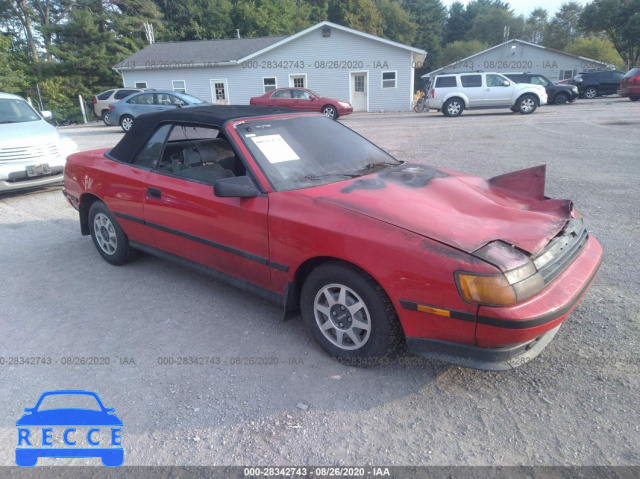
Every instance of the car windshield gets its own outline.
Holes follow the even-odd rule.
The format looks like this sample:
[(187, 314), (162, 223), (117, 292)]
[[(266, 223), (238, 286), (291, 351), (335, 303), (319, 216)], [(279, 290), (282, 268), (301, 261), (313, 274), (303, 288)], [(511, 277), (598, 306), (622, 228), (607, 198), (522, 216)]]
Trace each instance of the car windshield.
[(57, 409), (87, 409), (100, 411), (101, 408), (94, 396), (85, 394), (51, 394), (45, 396), (38, 407), (38, 411)]
[(206, 102), (198, 98), (188, 94), (180, 93), (179, 94), (174, 92), (173, 94), (174, 94), (182, 100), (188, 103), (189, 104), (193, 104), (206, 103)]
[(387, 153), (348, 128), (335, 121), (322, 116), (301, 117), (250, 121), (237, 126), (238, 133), (276, 190), (285, 191), (322, 185), (372, 173), (386, 167), (402, 164)]
[(31, 108), (27, 102), (21, 99), (0, 99), (0, 124), (29, 122), (41, 120), (41, 117)]
[(540, 85), (545, 86), (545, 87), (550, 85), (550, 83), (545, 77), (541, 76), (532, 76), (532, 81), (531, 83)]

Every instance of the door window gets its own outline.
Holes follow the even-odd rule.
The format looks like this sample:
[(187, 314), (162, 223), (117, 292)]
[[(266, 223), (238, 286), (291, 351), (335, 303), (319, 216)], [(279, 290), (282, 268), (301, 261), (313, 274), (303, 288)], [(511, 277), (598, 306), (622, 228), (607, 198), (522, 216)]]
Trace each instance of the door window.
[(354, 91), (358, 93), (364, 93), (365, 91), (365, 75), (355, 75), (354, 78)]
[(224, 82), (214, 82), (215, 99), (217, 102), (226, 100), (226, 93), (225, 86)]
[(462, 86), (466, 88), (478, 87), (482, 87), (482, 79), (481, 75), (461, 75), (460, 77)]
[(132, 164), (145, 168), (153, 169), (157, 164), (161, 154), (166, 139), (168, 134), (171, 129), (171, 125), (164, 125), (159, 128), (156, 131), (137, 155), (133, 158)]
[(128, 101), (128, 103), (134, 104), (145, 105), (151, 105), (154, 103), (153, 98), (153, 94), (151, 93), (146, 93), (148, 94), (143, 94), (135, 96)]

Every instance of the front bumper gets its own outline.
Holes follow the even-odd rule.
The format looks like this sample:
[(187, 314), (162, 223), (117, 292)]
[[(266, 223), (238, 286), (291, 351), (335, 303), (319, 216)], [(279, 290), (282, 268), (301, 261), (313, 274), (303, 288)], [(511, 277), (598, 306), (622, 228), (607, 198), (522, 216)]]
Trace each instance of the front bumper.
[(508, 347), (500, 348), (485, 348), (464, 344), (424, 338), (406, 338), (407, 345), (411, 353), (416, 355), (430, 358), (434, 363), (441, 362), (480, 370), (499, 371), (510, 370), (527, 363), (539, 355), (551, 341), (558, 331), (561, 325), (558, 326), (529, 342)]
[[(46, 157), (34, 160), (12, 161), (8, 161), (0, 163), (0, 192), (12, 191), (43, 186), (62, 182), (65, 163), (65, 158), (61, 157)], [(27, 166), (47, 164), (51, 173), (29, 177), (27, 171)]]

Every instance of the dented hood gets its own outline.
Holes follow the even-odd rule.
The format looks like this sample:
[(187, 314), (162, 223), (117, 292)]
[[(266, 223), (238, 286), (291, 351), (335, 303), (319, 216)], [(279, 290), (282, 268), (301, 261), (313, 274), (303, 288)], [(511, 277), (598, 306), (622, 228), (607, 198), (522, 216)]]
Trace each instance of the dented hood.
[(470, 253), (495, 240), (502, 240), (534, 255), (541, 251), (550, 240), (557, 235), (570, 218), (572, 207), (571, 200), (546, 199), (544, 195), (545, 165), (518, 171), (486, 180), (450, 171), (417, 164), (405, 163), (361, 178), (298, 191), (302, 195), (338, 206), (400, 227)]

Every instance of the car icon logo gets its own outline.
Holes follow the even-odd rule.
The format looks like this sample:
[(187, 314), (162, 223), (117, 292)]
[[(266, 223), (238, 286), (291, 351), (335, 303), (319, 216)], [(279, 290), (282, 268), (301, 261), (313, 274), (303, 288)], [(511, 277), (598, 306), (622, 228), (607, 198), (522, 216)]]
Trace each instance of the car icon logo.
[[(121, 428), (124, 423), (114, 414), (114, 409), (105, 407), (96, 392), (77, 390), (57, 390), (43, 393), (33, 408), (26, 408), (25, 413), (16, 423), (18, 434), (15, 461), (18, 466), (35, 466), (39, 457), (60, 458), (87, 458), (100, 457), (103, 465), (113, 467), (122, 465), (124, 458), (124, 452), (121, 442)], [(79, 405), (83, 407), (68, 407)]]

